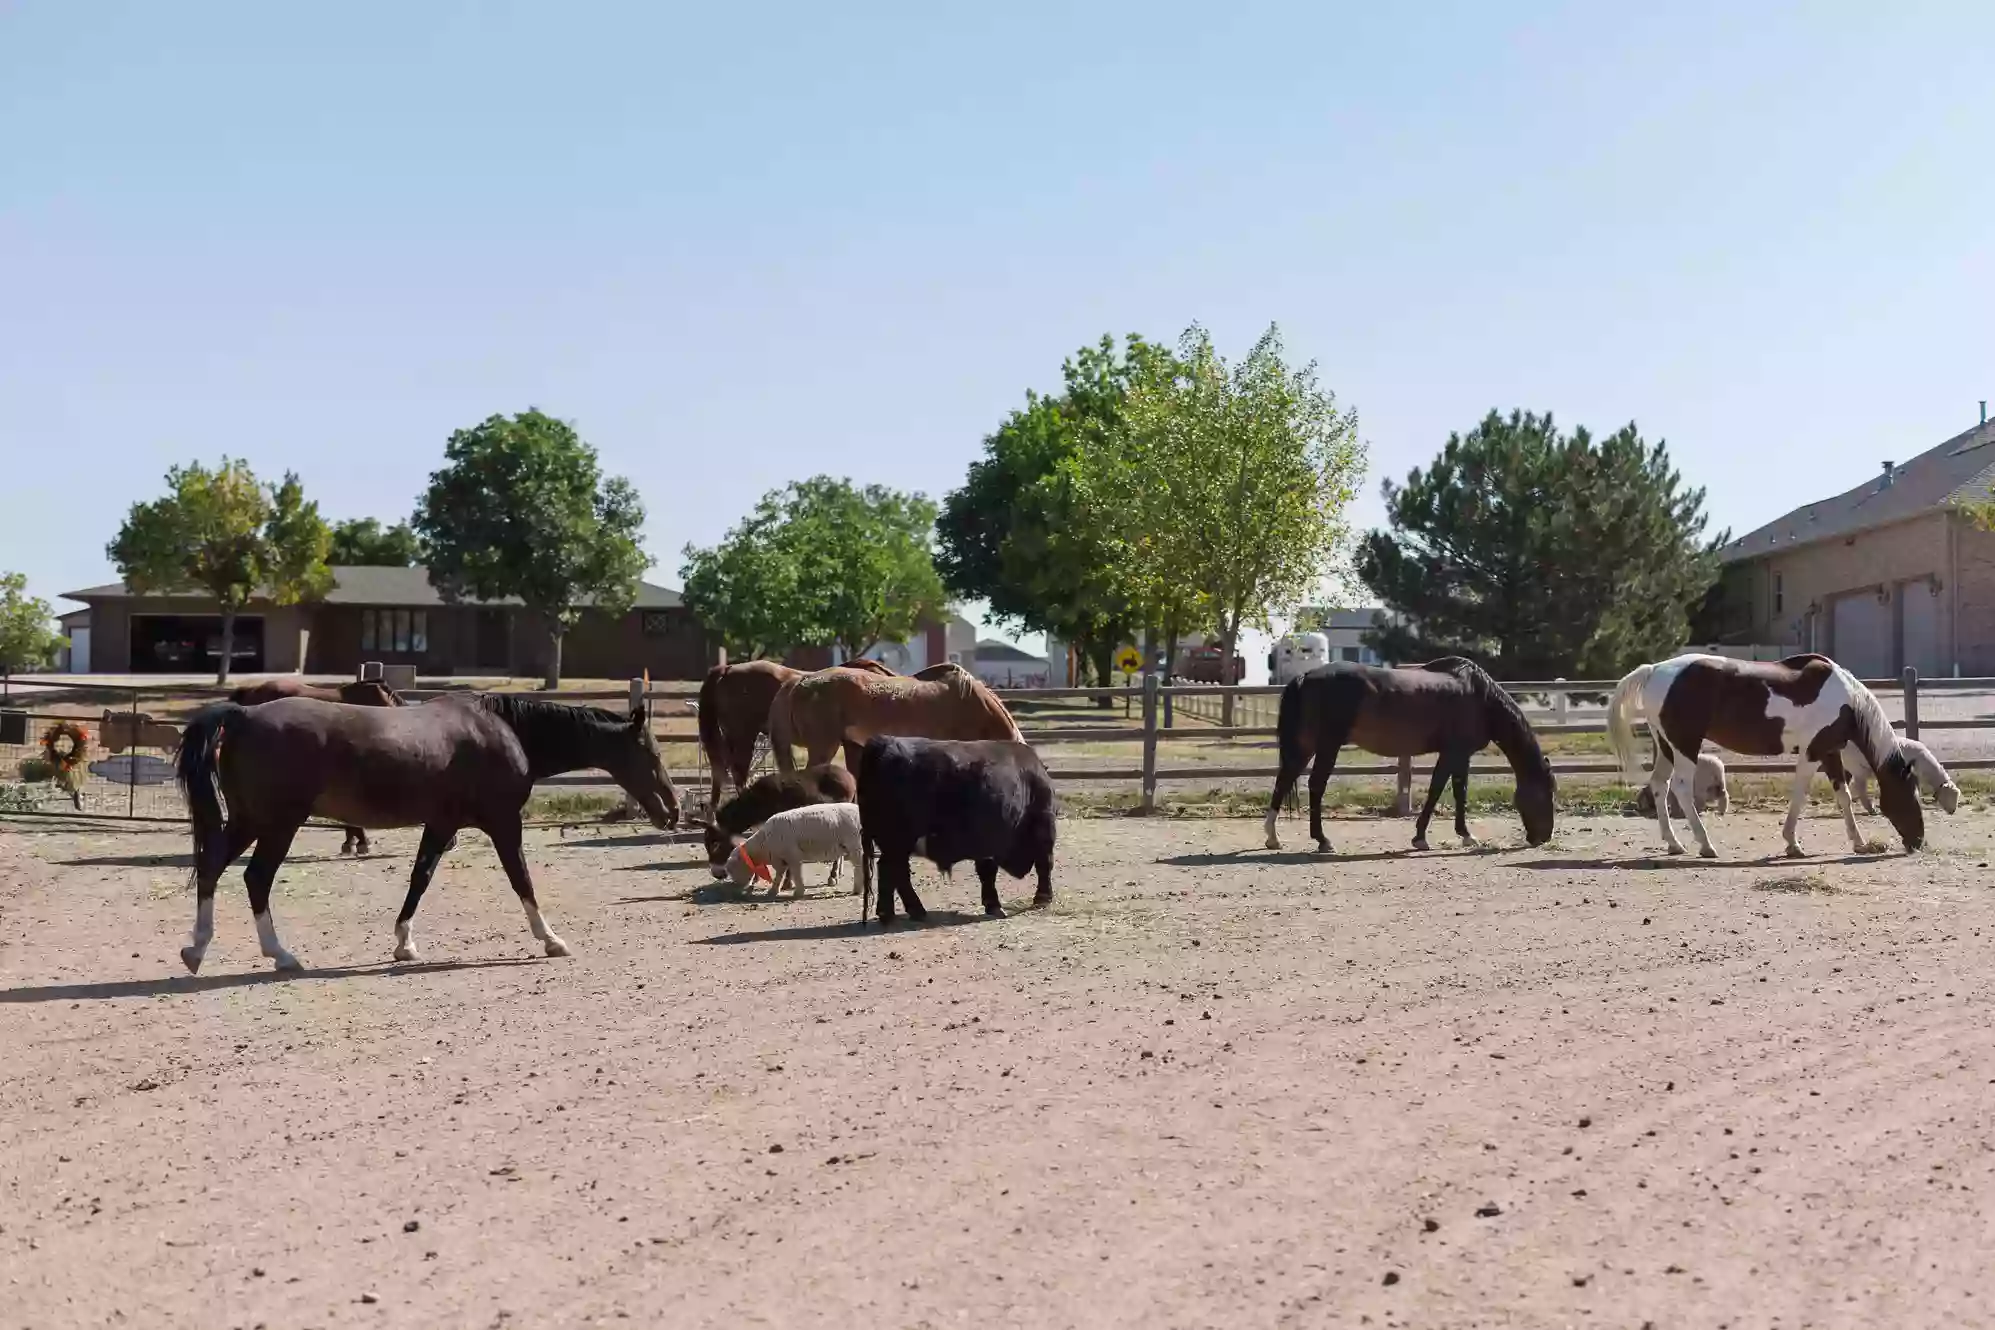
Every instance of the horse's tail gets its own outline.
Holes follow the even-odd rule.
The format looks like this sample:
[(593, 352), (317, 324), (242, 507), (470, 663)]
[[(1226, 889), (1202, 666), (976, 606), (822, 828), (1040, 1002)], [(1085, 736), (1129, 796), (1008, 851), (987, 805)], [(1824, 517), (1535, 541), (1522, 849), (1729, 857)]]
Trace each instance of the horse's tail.
[(1608, 705), (1606, 723), (1611, 745), (1625, 779), (1639, 784), (1647, 774), (1636, 741), (1633, 724), (1641, 710), (1643, 692), (1654, 671), (1654, 665), (1646, 663), (1638, 666), (1619, 681)]
[(238, 704), (226, 701), (209, 706), (192, 718), (183, 732), (175, 763), (177, 779), (189, 808), (197, 872), (217, 852), (225, 821), (218, 783), (218, 759), (226, 728), (247, 709)]
[(713, 667), (708, 671), (701, 685), (697, 700), (697, 725), (700, 744), (713, 771), (718, 774), (726, 769), (725, 735), (718, 698), (719, 684), (729, 671), (729, 665), (721, 664)]
[(792, 714), (795, 696), (800, 679), (793, 679), (780, 686), (771, 704), (768, 721), (771, 754), (779, 771), (790, 772), (795, 770), (794, 754), (792, 750), (793, 720)]
[(1304, 713), (1303, 687), (1305, 675), (1297, 675), (1284, 686), (1279, 703), (1277, 721), (1278, 750), (1280, 767), (1284, 771), (1299, 771), (1307, 756), (1303, 741)]

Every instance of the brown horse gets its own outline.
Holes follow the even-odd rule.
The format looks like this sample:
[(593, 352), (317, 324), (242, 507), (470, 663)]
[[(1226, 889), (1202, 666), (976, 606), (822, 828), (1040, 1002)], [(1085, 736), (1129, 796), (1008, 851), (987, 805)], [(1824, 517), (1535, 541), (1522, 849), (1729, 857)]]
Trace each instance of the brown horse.
[(191, 813), (197, 894), (197, 921), (181, 959), (197, 972), (213, 934), (213, 895), (222, 871), (254, 844), (255, 851), (244, 875), (262, 950), (282, 971), (300, 967), (278, 939), (269, 905), (272, 884), (299, 827), (314, 814), (374, 828), (422, 826), (423, 830), (404, 904), (396, 924), (396, 960), (418, 960), (411, 921), (437, 865), (464, 827), (488, 836), (526, 913), (530, 930), (549, 956), (567, 956), (568, 946), (546, 926), (521, 851), (523, 811), (537, 781), (568, 771), (597, 768), (608, 773), (661, 829), (677, 826), (678, 799), (644, 708), (625, 716), (601, 708), (574, 706), (504, 694), (451, 695), (418, 707), (374, 709), (290, 697), (250, 709), (227, 701), (210, 706), (188, 722), (176, 767)]
[[(379, 681), (349, 681), (336, 686), (323, 686), (310, 684), (294, 676), (283, 676), (239, 688), (230, 694), (230, 701), (241, 706), (254, 706), (289, 697), (303, 697), (322, 701), (374, 707), (398, 707), (403, 705), (400, 697)], [(356, 826), (346, 826), (340, 855), (357, 854), (364, 857), (371, 852), (365, 829)]]
[(401, 698), (379, 681), (348, 681), (335, 686), (314, 685), (294, 676), (282, 676), (239, 688), (230, 693), (230, 700), (242, 706), (253, 706), (286, 697), (305, 697), (317, 700), (369, 706), (401, 706)]
[(940, 664), (908, 677), (873, 674), (840, 666), (785, 683), (770, 706), (769, 725), (772, 751), (780, 770), (795, 770), (794, 743), (806, 747), (808, 766), (824, 763), (843, 750), (847, 768), (856, 771), (860, 754), (868, 738), (879, 735), (955, 740), (1022, 740), (1020, 730), (1000, 699), (975, 677), (955, 664)]
[(1310, 834), (1322, 854), (1332, 850), (1322, 828), (1321, 801), (1339, 749), (1348, 743), (1385, 757), (1437, 754), (1430, 790), (1416, 824), (1413, 848), (1427, 850), (1426, 830), (1444, 787), (1453, 781), (1456, 832), (1464, 845), (1474, 846), (1465, 815), (1467, 778), (1471, 756), (1493, 742), (1512, 765), (1516, 780), (1514, 800), (1531, 846), (1542, 845), (1553, 834), (1555, 777), (1525, 717), (1507, 691), (1466, 658), (1449, 657), (1418, 665), (1388, 668), (1340, 662), (1317, 667), (1285, 685), (1278, 714), (1279, 771), (1264, 823), (1268, 849), (1281, 849), (1275, 819), (1305, 767), (1310, 767)]
[[(700, 743), (709, 763), (711, 783), (709, 809), (719, 808), (724, 778), (731, 779), (737, 792), (745, 790), (751, 778), (756, 740), (767, 731), (771, 704), (783, 685), (807, 674), (773, 661), (753, 660), (737, 663), (712, 667), (701, 685), (697, 706)], [(857, 659), (843, 667), (896, 678), (889, 668), (871, 659)]]

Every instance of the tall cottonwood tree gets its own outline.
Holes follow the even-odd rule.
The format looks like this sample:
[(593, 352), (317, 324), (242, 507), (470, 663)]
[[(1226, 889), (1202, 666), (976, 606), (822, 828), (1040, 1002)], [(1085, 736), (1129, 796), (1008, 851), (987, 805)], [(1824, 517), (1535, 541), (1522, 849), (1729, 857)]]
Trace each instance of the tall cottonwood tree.
[[(1272, 324), (1237, 365), (1228, 366), (1204, 329), (1195, 325), (1182, 336), (1176, 356), (1155, 362), (1128, 393), (1122, 428), (1079, 462), (1082, 486), (1130, 584), (1132, 597), (1174, 639), (1177, 631), (1212, 623), (1230, 663), (1243, 627), (1293, 609), (1322, 584), (1348, 537), (1347, 511), (1367, 462), (1355, 415), (1318, 384), (1315, 365), (1289, 366), (1278, 328)], [(1232, 698), (1227, 697), (1224, 718), (1231, 724)]]

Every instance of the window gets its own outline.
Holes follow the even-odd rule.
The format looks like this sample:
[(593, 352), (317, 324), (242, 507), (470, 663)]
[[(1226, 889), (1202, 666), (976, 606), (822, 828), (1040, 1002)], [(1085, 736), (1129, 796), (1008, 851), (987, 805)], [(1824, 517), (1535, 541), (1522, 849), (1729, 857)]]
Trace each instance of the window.
[(1774, 576), (1773, 593), (1773, 608), (1775, 615), (1783, 612), (1784, 593), (1783, 576), (1777, 572)]
[(659, 611), (644, 611), (641, 620), (641, 630), (643, 637), (658, 638), (671, 636), (674, 630), (672, 618), (669, 612)]
[(393, 654), (420, 654), (428, 651), (426, 611), (369, 609), (363, 611), (361, 625), (361, 650)]
[(1341, 650), (1341, 660), (1348, 662), (1356, 662), (1360, 660), (1360, 649), (1356, 647), (1343, 647)]

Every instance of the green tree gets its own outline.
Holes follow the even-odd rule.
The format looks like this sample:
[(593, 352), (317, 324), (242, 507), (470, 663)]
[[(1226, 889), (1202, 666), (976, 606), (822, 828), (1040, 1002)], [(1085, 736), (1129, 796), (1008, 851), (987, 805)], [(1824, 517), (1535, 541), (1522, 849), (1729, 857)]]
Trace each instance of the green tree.
[(596, 453), (569, 424), (532, 409), (511, 417), (494, 415), (473, 428), (454, 432), (446, 447), (446, 466), (435, 472), (413, 518), (413, 531), (428, 553), (428, 576), (445, 600), (517, 598), (542, 617), (550, 636), (543, 683), (549, 690), (560, 685), (563, 638), (587, 606), (617, 617), (629, 611), (650, 561), (642, 545), (643, 506), (634, 488), (622, 477), (603, 478)]
[[(1110, 531), (1136, 600), (1164, 625), (1171, 650), (1179, 632), (1214, 627), (1226, 660), (1236, 655), (1241, 628), (1294, 608), (1327, 578), (1348, 535), (1346, 511), (1367, 463), (1354, 412), (1339, 409), (1333, 395), (1317, 385), (1315, 366), (1288, 367), (1278, 329), (1271, 325), (1237, 365), (1229, 367), (1200, 326), (1187, 329), (1175, 358), (1154, 363), (1127, 395), (1125, 428), (1082, 469), (1099, 522)], [(1231, 697), (1227, 698), (1225, 722), (1231, 724)]]
[(374, 518), (339, 521), (332, 529), (329, 563), (341, 566), (377, 566), (412, 567), (424, 563), (421, 543), (407, 521), (385, 528)]
[(835, 646), (854, 657), (883, 641), (905, 640), (920, 622), (945, 610), (945, 591), (935, 571), (931, 543), (937, 508), (926, 497), (873, 486), (857, 488), (848, 480), (819, 476), (764, 495), (752, 513), (711, 550), (687, 546), (682, 574), (687, 606), (734, 653), (775, 656), (792, 646)]
[(992, 618), (1027, 630), (1046, 632), (1075, 645), (1107, 686), (1114, 648), (1138, 629), (1135, 612), (1111, 565), (1112, 555), (1099, 532), (1081, 514), (1082, 494), (1067, 463), (1119, 432), (1129, 385), (1167, 352), (1132, 334), (1120, 351), (1111, 336), (1079, 351), (1063, 365), (1064, 391), (1055, 397), (1033, 393), (985, 440), (983, 457), (972, 463), (964, 485), (945, 497), (938, 516), (936, 565), (946, 588), (956, 596), (986, 600)]
[(27, 582), (24, 573), (0, 573), (0, 676), (45, 668), (54, 662), (63, 640), (51, 625), (53, 613), (48, 602), (27, 595)]
[(1597, 443), (1584, 428), (1562, 436), (1550, 416), (1519, 411), (1505, 418), (1493, 412), (1466, 435), (1451, 435), (1441, 455), (1400, 484), (1384, 483), (1390, 531), (1371, 531), (1362, 542), (1357, 568), (1363, 581), (1386, 605), (1410, 617), (1413, 627), (1386, 630), (1377, 641), (1388, 658), (1415, 659), (1456, 653), (1479, 659), (1501, 678), (1607, 676), (1664, 656), (1685, 643), (1690, 618), (1718, 576), (1717, 550), (1730, 533), (1705, 541), (1704, 490), (1684, 488), (1663, 443), (1646, 444), (1632, 423)]
[(218, 683), (229, 681), (237, 615), (252, 597), (261, 594), (280, 606), (320, 599), (333, 583), (326, 561), (331, 535), (315, 504), (306, 500), (295, 473), (275, 485), (262, 485), (245, 462), (225, 458), (214, 471), (197, 464), (169, 469), (165, 497), (133, 506), (107, 553), (129, 589), (137, 594), (205, 593), (216, 601), (222, 621)]

